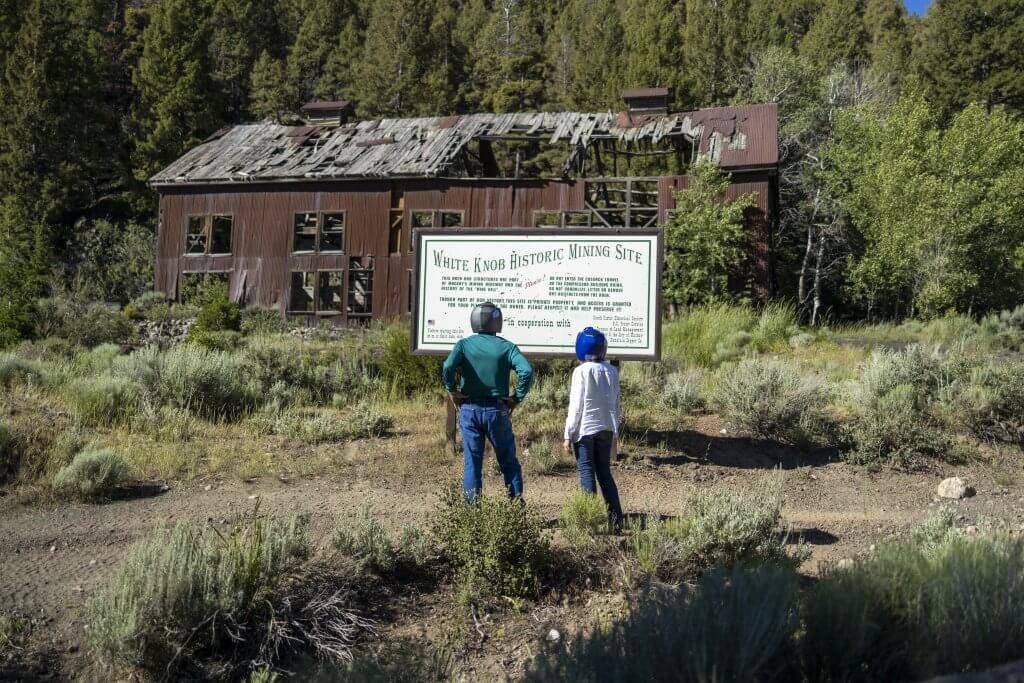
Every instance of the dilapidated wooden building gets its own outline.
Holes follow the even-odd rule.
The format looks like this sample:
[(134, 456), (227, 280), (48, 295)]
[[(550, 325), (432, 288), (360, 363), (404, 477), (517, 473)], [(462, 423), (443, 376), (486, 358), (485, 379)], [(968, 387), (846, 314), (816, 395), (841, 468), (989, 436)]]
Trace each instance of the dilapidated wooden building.
[(686, 186), (685, 167), (698, 155), (708, 155), (732, 176), (729, 196), (757, 192), (757, 205), (748, 212), (749, 260), (738, 269), (737, 282), (755, 297), (766, 297), (771, 287), (770, 233), (776, 212), (777, 116), (775, 104), (721, 108), (678, 113), (666, 112), (667, 91), (655, 88), (624, 92), (627, 108), (621, 113), (533, 113), (487, 114), (352, 122), (348, 102), (317, 102), (304, 107), (304, 125), (283, 125), (268, 122), (224, 128), (150, 179), (160, 198), (155, 288), (174, 298), (183, 298), (197, 281), (210, 277), (226, 278), (232, 300), (297, 316), (315, 316), (345, 322), (407, 315), (411, 307), (412, 231), (418, 227), (648, 227), (662, 223), (673, 208), (673, 190)]

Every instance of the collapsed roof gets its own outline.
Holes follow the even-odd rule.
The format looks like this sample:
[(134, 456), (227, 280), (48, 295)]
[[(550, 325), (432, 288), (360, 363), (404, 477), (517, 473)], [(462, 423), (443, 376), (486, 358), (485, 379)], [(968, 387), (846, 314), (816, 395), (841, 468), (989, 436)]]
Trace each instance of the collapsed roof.
[(570, 151), (566, 166), (594, 140), (613, 139), (625, 144), (656, 143), (677, 135), (692, 144), (696, 153), (714, 158), (725, 170), (775, 167), (778, 161), (776, 105), (762, 105), (717, 108), (655, 116), (624, 113), (544, 113), (474, 114), (458, 116), (371, 120), (336, 127), (283, 125), (267, 122), (222, 129), (150, 179), (154, 187), (179, 185), (368, 178), (412, 178), (444, 176), (465, 146), (475, 140), (537, 139), (566, 144)]

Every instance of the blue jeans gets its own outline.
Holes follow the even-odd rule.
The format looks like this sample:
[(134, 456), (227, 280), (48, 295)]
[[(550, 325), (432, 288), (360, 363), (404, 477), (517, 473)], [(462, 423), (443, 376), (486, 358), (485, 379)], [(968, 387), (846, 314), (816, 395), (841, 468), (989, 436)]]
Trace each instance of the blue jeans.
[(596, 494), (595, 475), (608, 510), (610, 524), (616, 529), (621, 528), (623, 517), (618, 491), (610, 469), (613, 435), (611, 431), (603, 431), (595, 434), (584, 436), (573, 445), (582, 489), (589, 493)]
[(464, 452), (464, 476), (463, 487), (466, 498), (471, 501), (482, 491), (483, 459), (486, 440), (491, 441), (510, 498), (521, 498), (523, 490), (522, 470), (516, 455), (516, 446), (508, 406), (500, 399), (466, 401), (460, 408), (459, 420)]

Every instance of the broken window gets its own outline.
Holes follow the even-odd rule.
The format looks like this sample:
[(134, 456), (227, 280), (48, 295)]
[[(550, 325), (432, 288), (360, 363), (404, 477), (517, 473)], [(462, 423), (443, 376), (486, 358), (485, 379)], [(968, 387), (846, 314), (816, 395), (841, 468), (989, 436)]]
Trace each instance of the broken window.
[(439, 211), (438, 218), (438, 224), (442, 227), (463, 227), (464, 223), (464, 211)]
[(343, 271), (319, 271), (319, 298), (317, 304), (317, 313), (325, 315), (331, 315), (344, 313), (343, 302), (344, 302), (343, 293), (344, 275)]
[(293, 251), (297, 252), (312, 251), (316, 251), (317, 227), (317, 213), (309, 212), (295, 214), (294, 225), (294, 236)]
[(349, 260), (348, 283), (348, 300), (347, 311), (349, 319), (356, 319), (369, 318), (372, 314), (373, 276), (373, 261), (369, 258), (353, 258)]
[(397, 254), (401, 252), (401, 242), (404, 213), (402, 210), (396, 210), (392, 209), (390, 213), (389, 246), (389, 254)]
[(296, 313), (315, 313), (315, 296), (316, 273), (312, 271), (291, 272), (291, 285), (288, 311)]
[(538, 210), (533, 212), (533, 219), (532, 223), (534, 228), (557, 228), (561, 227), (561, 213), (557, 211), (548, 211)]
[[(430, 228), (434, 226), (434, 212), (427, 210), (411, 211), (411, 227), (410, 236), (413, 230), (420, 228)], [(410, 239), (409, 249), (409, 253), (412, 253), (414, 249), (414, 240)]]
[(344, 251), (345, 212), (327, 212), (321, 213), (309, 212), (295, 213), (293, 248), (293, 252), (340, 252)]
[(319, 245), (319, 251), (324, 252), (342, 252), (344, 244), (345, 218), (345, 212), (331, 212), (321, 214), (321, 229)]
[(589, 211), (564, 211), (562, 215), (564, 227), (588, 227), (592, 225), (592, 213)]
[(233, 219), (232, 215), (205, 215), (203, 216), (189, 216), (187, 225), (185, 254), (190, 255), (222, 255), (231, 253)]

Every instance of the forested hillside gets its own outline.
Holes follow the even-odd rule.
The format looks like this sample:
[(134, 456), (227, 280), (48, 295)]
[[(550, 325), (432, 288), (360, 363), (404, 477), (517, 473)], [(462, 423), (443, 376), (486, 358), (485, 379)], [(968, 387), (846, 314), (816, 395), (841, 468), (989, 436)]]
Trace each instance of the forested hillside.
[(312, 98), (351, 99), (362, 117), (549, 109), (618, 110), (623, 87), (671, 85), (677, 109), (774, 100), (781, 105), (782, 219), (775, 237), (780, 296), (795, 300), (807, 316), (927, 316), (1005, 308), (1024, 299), (1024, 96), (1024, 11), (1019, 0), (937, 0), (925, 18), (909, 17), (899, 0), (302, 0), (0, 0), (0, 88), (4, 105), (0, 110), (0, 345), (29, 334), (34, 299), (67, 290), (79, 297), (126, 302), (147, 287), (156, 217), (155, 196), (144, 184), (150, 175), (224, 125), (267, 117), (282, 118)]

